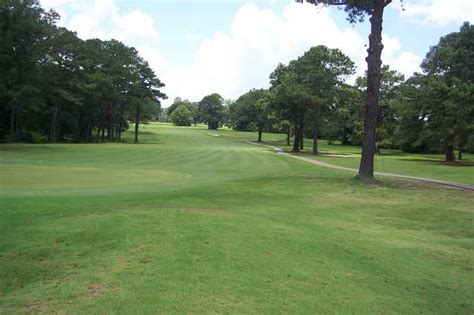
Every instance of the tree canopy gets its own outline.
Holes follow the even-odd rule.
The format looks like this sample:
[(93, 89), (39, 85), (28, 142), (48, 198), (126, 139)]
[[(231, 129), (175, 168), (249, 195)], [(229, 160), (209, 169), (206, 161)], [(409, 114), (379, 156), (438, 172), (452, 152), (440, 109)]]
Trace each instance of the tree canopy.
[(205, 123), (208, 124), (208, 129), (217, 129), (223, 121), (225, 117), (225, 109), (223, 103), (224, 99), (218, 93), (214, 93), (204, 97), (198, 104), (198, 111), (200, 119)]
[(33, 141), (32, 135), (42, 135), (52, 142), (65, 141), (77, 141), (84, 142), (112, 140), (121, 141), (122, 132), (128, 128), (128, 121), (135, 121), (135, 140), (138, 141), (138, 126), (142, 120), (151, 119), (160, 107), (160, 100), (167, 97), (160, 91), (164, 85), (158, 78), (147, 62), (142, 58), (135, 49), (115, 40), (103, 41), (98, 39), (82, 40), (73, 32), (56, 25), (59, 15), (53, 11), (46, 12), (36, 0), (6, 0), (1, 2), (0, 9), (2, 16), (0, 20), (0, 114), (0, 137), (7, 141)]
[[(320, 4), (333, 5), (341, 5), (345, 6), (345, 10), (348, 14), (348, 19), (351, 23), (362, 22), (366, 15), (370, 15), (370, 20), (371, 28), (369, 38), (368, 54), (366, 60), (368, 65), (367, 76), (367, 83), (366, 102), (364, 112), (364, 127), (362, 149), (362, 153), (359, 170), (359, 177), (365, 179), (371, 179), (374, 175), (374, 155), (376, 151), (376, 134), (381, 76), (381, 56), (383, 48), (382, 39), (382, 26), (384, 10), (386, 6), (390, 4), (393, 0), (307, 0), (305, 1), (316, 5)], [(304, 2), (304, 0), (297, 0), (297, 2)]]

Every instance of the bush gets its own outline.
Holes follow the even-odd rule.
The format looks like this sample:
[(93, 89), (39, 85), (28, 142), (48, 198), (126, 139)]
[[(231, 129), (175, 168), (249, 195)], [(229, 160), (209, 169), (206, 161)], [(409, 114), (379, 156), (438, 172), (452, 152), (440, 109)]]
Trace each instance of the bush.
[(190, 126), (193, 122), (193, 115), (185, 105), (179, 105), (172, 113), (170, 118), (174, 125), (179, 126)]
[(46, 143), (48, 141), (47, 137), (43, 135), (40, 133), (32, 131), (31, 133), (30, 131), (30, 139), (32, 143)]

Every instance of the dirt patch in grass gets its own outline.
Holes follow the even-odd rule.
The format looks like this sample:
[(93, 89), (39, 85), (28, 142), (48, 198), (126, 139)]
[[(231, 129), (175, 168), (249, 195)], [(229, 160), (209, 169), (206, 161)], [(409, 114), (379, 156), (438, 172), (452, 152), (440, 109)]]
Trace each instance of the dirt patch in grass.
[(109, 290), (108, 289), (105, 285), (96, 283), (94, 284), (90, 284), (87, 289), (87, 297), (96, 298), (100, 296), (105, 292)]
[(51, 306), (47, 303), (44, 301), (39, 301), (37, 302), (32, 303), (22, 306), (21, 306), (14, 304), (8, 304), (4, 306), (3, 311), (0, 307), (0, 313), (9, 313), (11, 312), (12, 314), (16, 313), (27, 314), (31, 314), (46, 313), (51, 311)]

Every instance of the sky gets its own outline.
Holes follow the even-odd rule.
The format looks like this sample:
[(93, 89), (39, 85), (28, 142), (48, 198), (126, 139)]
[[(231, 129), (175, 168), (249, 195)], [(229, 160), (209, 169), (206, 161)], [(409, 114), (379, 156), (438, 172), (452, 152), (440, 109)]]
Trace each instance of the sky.
[[(353, 25), (347, 22), (345, 12), (337, 8), (301, 4), (291, 0), (81, 0), (39, 0), (43, 7), (57, 11), (61, 16), (60, 25), (76, 32), (81, 39), (99, 38), (105, 40), (114, 38), (136, 48), (142, 57), (147, 60), (165, 86), (163, 90), (169, 98), (162, 103), (164, 107), (168, 107), (176, 96), (198, 102), (203, 96), (217, 92), (226, 99), (235, 99), (252, 88), (267, 88), (269, 84), (269, 75), (279, 63), (285, 64), (301, 55), (311, 47), (321, 45), (339, 49), (353, 60), (358, 68), (356, 74), (346, 80), (353, 81), (355, 76), (364, 74), (366, 67), (365, 57), (368, 43), (369, 21)], [(384, 48), (382, 57), (383, 63), (402, 73), (407, 77), (420, 70), (419, 65), (431, 46), (436, 45), (441, 36), (457, 31), (465, 20), (474, 23), (474, 0), (394, 0), (385, 10), (383, 37)]]

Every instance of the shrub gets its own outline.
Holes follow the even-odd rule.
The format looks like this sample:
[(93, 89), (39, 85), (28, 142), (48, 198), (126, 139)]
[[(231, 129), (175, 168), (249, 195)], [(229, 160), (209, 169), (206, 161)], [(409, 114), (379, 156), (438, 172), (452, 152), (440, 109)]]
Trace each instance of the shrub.
[(47, 137), (38, 132), (36, 132), (32, 131), (31, 133), (30, 131), (30, 139), (32, 143), (46, 143), (48, 141)]
[(179, 126), (190, 126), (193, 122), (193, 115), (185, 105), (179, 105), (172, 113), (170, 118), (174, 125)]

